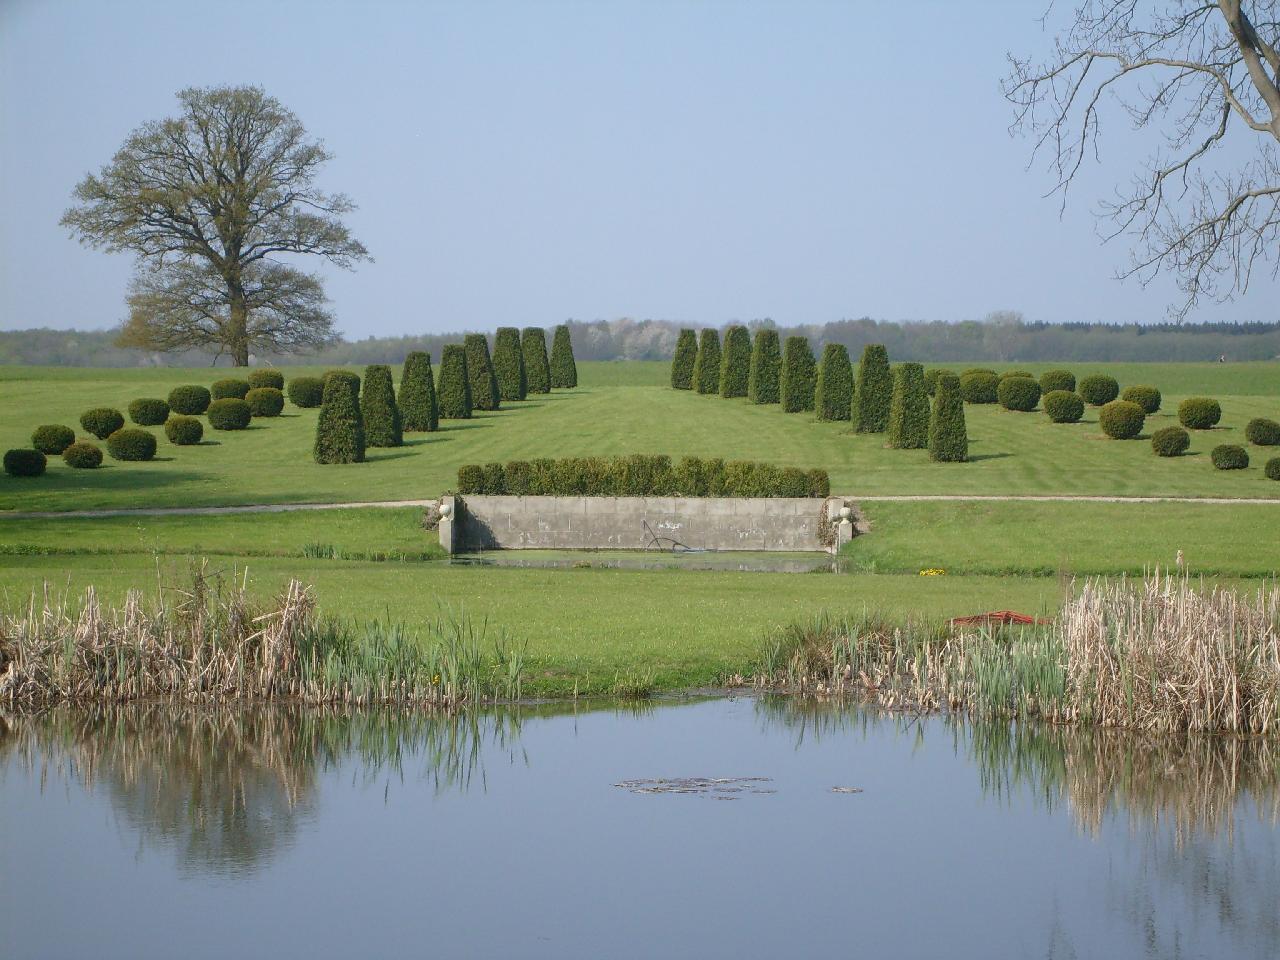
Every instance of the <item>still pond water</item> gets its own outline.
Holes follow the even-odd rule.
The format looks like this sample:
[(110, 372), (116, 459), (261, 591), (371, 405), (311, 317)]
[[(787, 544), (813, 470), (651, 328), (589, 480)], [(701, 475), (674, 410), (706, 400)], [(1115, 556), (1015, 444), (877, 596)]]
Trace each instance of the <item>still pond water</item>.
[(86, 957), (1079, 957), (1280, 957), (1280, 757), (1268, 743), (1216, 740), (1167, 742), (1058, 729), (965, 724), (940, 717), (912, 718), (746, 697), (624, 707), (529, 707), (442, 719), (394, 714), (176, 712), (158, 708), (0, 718), (0, 957)]

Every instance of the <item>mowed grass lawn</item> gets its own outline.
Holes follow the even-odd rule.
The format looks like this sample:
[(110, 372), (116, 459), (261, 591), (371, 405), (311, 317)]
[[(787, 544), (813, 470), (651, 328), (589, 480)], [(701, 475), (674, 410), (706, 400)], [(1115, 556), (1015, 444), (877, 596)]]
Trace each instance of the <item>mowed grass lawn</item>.
[[(1220, 428), (1194, 434), (1190, 455), (1172, 460), (1156, 458), (1145, 441), (1110, 441), (1101, 435), (1093, 409), (1079, 425), (1053, 425), (1041, 412), (1019, 415), (991, 405), (966, 407), (973, 463), (932, 464), (923, 451), (885, 450), (882, 436), (854, 436), (845, 423), (817, 423), (807, 414), (784, 415), (779, 408), (670, 390), (665, 362), (580, 363), (580, 388), (536, 397), (469, 421), (445, 421), (438, 433), (409, 435), (404, 448), (370, 451), (369, 463), (346, 466), (318, 466), (310, 458), (317, 411), (286, 406), (285, 415), (231, 434), (209, 430), (200, 447), (174, 447), (160, 435), (159, 458), (152, 463), (107, 463), (100, 470), (75, 471), (53, 458), (46, 476), (34, 480), (0, 477), (0, 510), (52, 510), (153, 506), (196, 506), (294, 502), (342, 502), (428, 498), (455, 486), (457, 466), (468, 462), (640, 452), (763, 460), (829, 470), (834, 491), (855, 496), (915, 494), (1036, 494), (1280, 498), (1280, 485), (1263, 477), (1262, 464), (1280, 448), (1252, 448), (1249, 469), (1222, 473), (1210, 465), (1207, 452), (1218, 443), (1244, 443), (1244, 424), (1254, 416), (1280, 419), (1280, 364), (1020, 364), (1038, 374), (1052, 365), (1070, 368), (1080, 377), (1093, 372), (1111, 373), (1124, 385), (1150, 383), (1164, 392), (1164, 410), (1148, 419), (1147, 432), (1176, 421), (1175, 406), (1186, 395), (1206, 394), (1220, 399), (1225, 414)], [(63, 423), (77, 429), (80, 412), (103, 404), (123, 409), (137, 396), (163, 396), (183, 382), (208, 384), (229, 372), (226, 368), (124, 370), (0, 367), (0, 448), (29, 446), (31, 429), (42, 423)], [(286, 377), (320, 370), (285, 368)]]

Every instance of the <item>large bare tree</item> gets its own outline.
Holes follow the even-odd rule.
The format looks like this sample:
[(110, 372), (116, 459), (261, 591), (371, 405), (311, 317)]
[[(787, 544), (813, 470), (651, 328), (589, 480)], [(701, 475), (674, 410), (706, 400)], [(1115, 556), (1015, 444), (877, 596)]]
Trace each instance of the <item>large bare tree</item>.
[(339, 218), (355, 206), (344, 194), (328, 194), (315, 187), (315, 175), (330, 156), (321, 143), (311, 139), (297, 117), (258, 87), (189, 88), (180, 92), (181, 116), (143, 125), (131, 134), (109, 164), (96, 175), (88, 175), (75, 188), (76, 203), (61, 220), (84, 243), (94, 247), (135, 253), (139, 266), (128, 296), (129, 316), (122, 330), (121, 343), (157, 350), (213, 349), (243, 367), (253, 350), (286, 351), (322, 345), (334, 339), (333, 323), (320, 279), (279, 260), (281, 256), (313, 254), (345, 269), (370, 256)]
[(1033, 136), (1035, 155), (1047, 156), (1063, 201), (1087, 156), (1094, 154), (1114, 97), (1135, 129), (1155, 140), (1151, 154), (1128, 188), (1100, 206), (1108, 238), (1126, 234), (1133, 241), (1129, 264), (1119, 274), (1145, 283), (1162, 270), (1173, 274), (1183, 295), (1170, 311), (1180, 319), (1203, 297), (1224, 300), (1247, 290), (1254, 269), (1270, 263), (1273, 277), (1280, 266), (1280, 10), (1279, 0), (1085, 0), (1073, 9), (1071, 27), (1055, 38), (1053, 55), (1042, 61), (1014, 57), (1003, 91), (1016, 108), (1015, 129)]

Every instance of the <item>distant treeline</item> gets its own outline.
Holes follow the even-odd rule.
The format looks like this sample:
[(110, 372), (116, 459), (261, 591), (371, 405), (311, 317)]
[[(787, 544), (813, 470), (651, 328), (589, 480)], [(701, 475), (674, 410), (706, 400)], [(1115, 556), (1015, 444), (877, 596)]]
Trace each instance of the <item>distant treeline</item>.
[[(1280, 323), (1115, 325), (1079, 323), (1055, 324), (1023, 322), (1015, 317), (998, 315), (989, 321), (939, 322), (892, 322), (863, 319), (794, 327), (778, 327), (781, 335), (806, 335), (818, 350), (826, 343), (841, 343), (857, 356), (868, 343), (884, 344), (895, 359), (929, 362), (1146, 361), (1268, 360), (1280, 358)], [(34, 364), (119, 367), (213, 365), (213, 353), (152, 354), (115, 346), (115, 331), (30, 330), (0, 331), (0, 364)], [(680, 327), (695, 325), (656, 320), (569, 321), (577, 360), (670, 359)], [(313, 354), (254, 357), (254, 363), (299, 364), (347, 364), (400, 363), (411, 350), (428, 351), (437, 361), (444, 344), (461, 342), (463, 333), (344, 340)], [(770, 320), (752, 321), (748, 327), (775, 326)], [(225, 356), (215, 362), (230, 364)]]

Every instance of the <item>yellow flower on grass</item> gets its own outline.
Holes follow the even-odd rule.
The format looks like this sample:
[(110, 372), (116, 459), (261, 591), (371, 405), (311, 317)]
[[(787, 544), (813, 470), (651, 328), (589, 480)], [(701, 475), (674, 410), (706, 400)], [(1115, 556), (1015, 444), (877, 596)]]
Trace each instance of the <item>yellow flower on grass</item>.
[(946, 570), (942, 568), (927, 568), (919, 571), (919, 576), (941, 576), (946, 574)]

